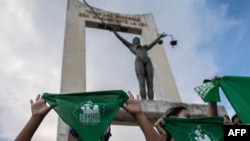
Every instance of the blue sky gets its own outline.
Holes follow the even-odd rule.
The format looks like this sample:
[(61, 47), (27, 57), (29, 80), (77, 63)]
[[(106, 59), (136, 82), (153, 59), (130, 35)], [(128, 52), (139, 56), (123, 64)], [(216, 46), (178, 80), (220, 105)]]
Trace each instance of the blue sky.
[[(153, 2), (146, 2), (142, 0), (133, 1), (119, 0), (121, 1), (111, 0), (93, 0), (87, 2), (92, 6), (109, 11), (127, 14), (137, 14), (152, 13), (156, 22), (159, 33), (165, 32), (174, 35), (174, 38), (178, 40), (178, 45), (174, 49), (169, 46), (168, 41), (171, 39), (165, 38), (163, 45), (166, 52), (179, 93), (183, 102), (188, 103), (203, 103), (199, 96), (194, 92), (193, 88), (202, 83), (203, 79), (210, 78), (216, 75), (223, 76), (227, 75), (242, 76), (249, 76), (250, 74), (248, 61), (250, 52), (249, 45), (250, 5), (248, 0), (237, 1), (233, 0), (177, 0), (173, 1), (167, 0), (156, 0)], [(3, 122), (0, 122), (0, 141), (10, 141), (14, 139), (31, 115), (30, 110), (29, 100), (35, 98), (37, 94), (45, 92), (58, 93), (60, 89), (60, 80), (66, 15), (66, 8), (67, 0), (53, 0), (55, 1), (41, 0), (32, 1), (26, 0), (21, 0), (17, 1), (0, 1), (1, 20), (0, 27), (0, 63), (2, 67), (0, 71), (0, 89), (1, 95), (0, 112), (0, 116)], [(87, 90), (118, 89), (130, 90), (137, 95), (138, 89), (134, 69), (134, 57), (110, 32), (88, 29), (86, 39), (88, 48), (87, 61)], [(55, 112), (51, 111), (42, 123), (33, 139), (37, 141), (51, 140), (56, 140), (57, 116)], [(118, 127), (113, 127), (111, 141), (140, 140), (144, 140), (141, 132), (138, 128), (128, 127), (124, 128)], [(224, 106), (231, 117), (234, 112), (222, 93), (221, 93), (221, 101), (219, 104)], [(128, 39), (133, 39), (129, 34)]]
[[(249, 1), (229, 1), (225, 0), (223, 1), (219, 1), (219, 4), (226, 4), (227, 12), (226, 11), (226, 16), (228, 19), (232, 19), (237, 20), (239, 24), (227, 30), (223, 35), (222, 39), (216, 39), (215, 42), (217, 44), (212, 47), (213, 51), (215, 54), (216, 63), (217, 65), (222, 67), (221, 68), (218, 73), (223, 75), (228, 74), (232, 74), (236, 73), (239, 75), (247, 75), (249, 72), (247, 68), (248, 66), (246, 61), (248, 56), (249, 51), (247, 49), (249, 45), (248, 43), (249, 33), (249, 21), (250, 19), (248, 15), (249, 15)], [(245, 68), (244, 69), (240, 69), (236, 67), (239, 62), (241, 64), (241, 68)], [(213, 3), (210, 5), (214, 6), (218, 4), (217, 3)], [(241, 57), (238, 56), (238, 54), (241, 54)]]

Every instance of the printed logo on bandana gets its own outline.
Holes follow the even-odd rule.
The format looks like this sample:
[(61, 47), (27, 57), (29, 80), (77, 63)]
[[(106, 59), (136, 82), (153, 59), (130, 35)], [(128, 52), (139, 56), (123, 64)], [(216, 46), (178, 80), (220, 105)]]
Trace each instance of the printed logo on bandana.
[(80, 108), (82, 111), (83, 112), (79, 114), (79, 122), (83, 124), (92, 124), (92, 125), (100, 123), (100, 116), (99, 105), (95, 104), (94, 105), (92, 101), (89, 101), (81, 103), (81, 107)]
[(209, 132), (206, 132), (206, 130), (203, 130), (201, 127), (201, 125), (198, 125), (192, 129), (191, 133), (189, 133), (190, 141), (219, 141), (216, 139), (214, 139), (213, 134)]
[(212, 82), (209, 82), (205, 83), (199, 86), (195, 87), (195, 89), (194, 90), (204, 99), (209, 91), (213, 88), (215, 87), (213, 83)]

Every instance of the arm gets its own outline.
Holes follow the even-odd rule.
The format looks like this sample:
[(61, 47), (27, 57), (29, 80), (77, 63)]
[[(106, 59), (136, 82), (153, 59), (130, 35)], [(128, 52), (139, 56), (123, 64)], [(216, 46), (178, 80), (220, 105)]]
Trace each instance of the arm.
[(213, 117), (218, 116), (218, 114), (217, 103), (215, 102), (209, 102), (208, 105), (208, 114), (207, 112), (208, 116), (209, 117)]
[(164, 33), (161, 34), (150, 44), (146, 46), (147, 48), (147, 50), (149, 50), (157, 44), (160, 40), (162, 38), (168, 35)]
[(137, 122), (141, 129), (144, 134), (146, 141), (161, 141), (159, 136), (157, 132), (155, 130), (152, 125), (149, 121), (145, 115), (142, 111), (139, 99), (139, 97), (137, 94), (137, 98), (134, 98), (133, 94), (129, 91), (128, 94), (129, 94), (129, 98), (125, 105), (122, 107), (129, 113), (130, 113)]
[(121, 36), (120, 37), (120, 33), (119, 35), (118, 33), (112, 26), (106, 25), (107, 29), (113, 32), (118, 39), (126, 46), (129, 48), (133, 45), (132, 44), (126, 40)]
[[(209, 102), (208, 105), (208, 114), (207, 112), (208, 117), (213, 117), (218, 116), (218, 113), (217, 102)], [(211, 82), (212, 80), (212, 82), (220, 79), (220, 77), (218, 76), (214, 76), (216, 77), (212, 78)], [(204, 80), (207, 81), (211, 81), (209, 80)]]
[(30, 141), (35, 132), (44, 118), (51, 109), (51, 107), (47, 106), (44, 99), (42, 99), (40, 95), (38, 95), (35, 102), (32, 101), (34, 100), (30, 100), (31, 106), (32, 115), (29, 120), (21, 131), (15, 139), (15, 141)]

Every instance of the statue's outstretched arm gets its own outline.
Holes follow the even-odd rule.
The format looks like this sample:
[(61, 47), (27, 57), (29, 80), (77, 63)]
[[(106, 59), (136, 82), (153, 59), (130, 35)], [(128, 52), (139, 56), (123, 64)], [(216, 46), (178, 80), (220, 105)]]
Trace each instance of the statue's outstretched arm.
[(148, 45), (146, 45), (146, 48), (149, 50), (153, 47), (158, 43), (159, 43), (160, 39), (168, 35), (164, 33), (163, 33), (159, 35), (153, 42)]
[(120, 35), (112, 26), (108, 25), (107, 24), (107, 29), (113, 32), (118, 39), (126, 46), (129, 48), (133, 45), (132, 44), (126, 40), (121, 36)]

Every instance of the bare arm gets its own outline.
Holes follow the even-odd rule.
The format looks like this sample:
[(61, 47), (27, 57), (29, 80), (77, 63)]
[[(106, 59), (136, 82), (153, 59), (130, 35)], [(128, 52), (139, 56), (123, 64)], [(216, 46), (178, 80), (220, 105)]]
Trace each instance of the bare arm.
[(32, 115), (29, 120), (21, 131), (15, 139), (15, 141), (30, 141), (32, 138), (37, 129), (44, 118), (51, 109), (50, 107), (46, 105), (45, 100), (42, 99), (40, 95), (38, 95), (35, 102), (32, 101), (34, 100), (30, 100), (31, 105)]
[[(208, 105), (208, 114), (207, 112), (208, 116), (209, 117), (213, 117), (218, 116), (218, 113), (217, 102), (209, 102)], [(220, 77), (216, 76), (213, 78), (212, 78), (211, 82), (212, 80), (212, 82), (220, 79)]]
[(160, 40), (162, 38), (168, 35), (164, 33), (163, 33), (159, 35), (153, 42), (146, 46), (147, 48), (147, 50), (149, 50), (157, 44)]
[(218, 116), (218, 114), (217, 103), (215, 102), (209, 102), (208, 105), (208, 114), (207, 112), (208, 116), (209, 117), (213, 117)]
[(137, 98), (134, 98), (133, 94), (129, 91), (128, 94), (129, 94), (129, 98), (125, 105), (122, 107), (129, 113), (130, 113), (137, 122), (141, 129), (144, 134), (146, 141), (161, 141), (160, 138), (160, 137), (149, 121), (145, 115), (142, 111), (139, 99), (139, 97), (137, 94)]
[(108, 25), (107, 24), (107, 29), (111, 30), (115, 35), (123, 44), (129, 48), (133, 45), (132, 44), (126, 40), (121, 36), (120, 35), (114, 28)]

